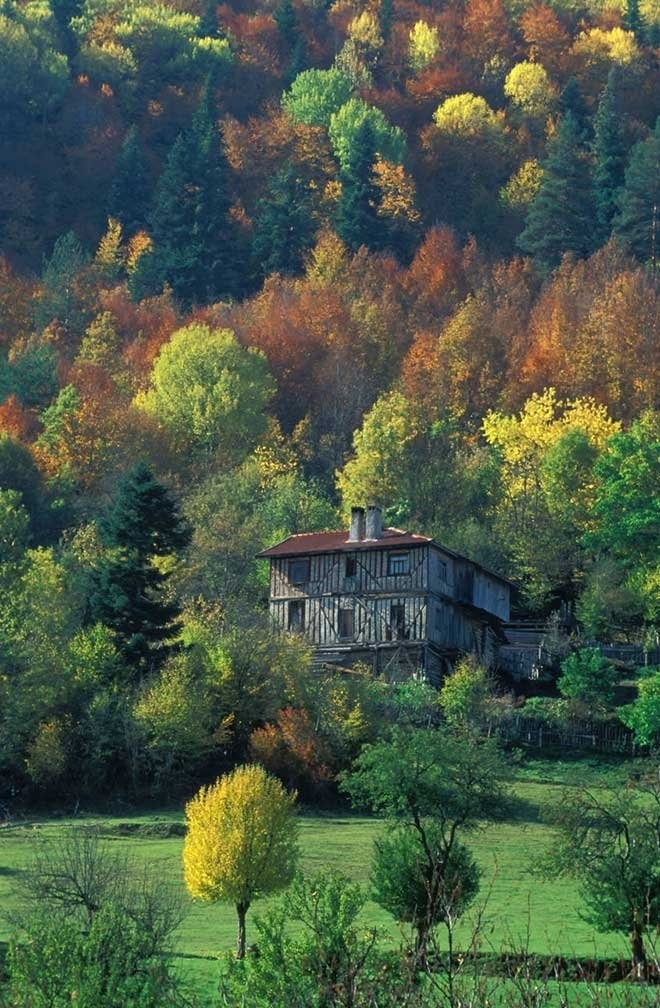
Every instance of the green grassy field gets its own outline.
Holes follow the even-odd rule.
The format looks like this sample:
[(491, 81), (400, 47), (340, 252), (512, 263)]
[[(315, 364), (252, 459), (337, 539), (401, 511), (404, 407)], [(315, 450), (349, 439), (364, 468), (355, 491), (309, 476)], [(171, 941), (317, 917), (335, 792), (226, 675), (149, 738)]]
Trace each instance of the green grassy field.
[[(552, 832), (542, 821), (542, 807), (559, 799), (563, 783), (597, 783), (605, 773), (611, 782), (626, 775), (626, 769), (617, 764), (529, 761), (520, 769), (515, 787), (516, 805), (507, 821), (487, 824), (469, 840), (484, 871), (478, 906), (483, 908), (483, 945), (499, 952), (504, 945), (526, 943), (530, 952), (583, 956), (628, 957), (627, 943), (622, 935), (598, 934), (580, 918), (580, 901), (572, 884), (566, 881), (540, 880), (529, 872), (552, 839)], [(0, 831), (0, 907), (10, 910), (16, 899), (15, 888), (16, 877), (29, 858), (34, 830), (47, 835), (84, 824), (97, 823), (112, 842), (120, 845), (138, 859), (156, 866), (165, 883), (181, 890), (181, 837), (157, 838), (146, 836), (138, 827), (155, 827), (183, 819), (180, 811), (157, 814), (65, 818), (18, 823)], [(384, 827), (377, 819), (346, 815), (302, 815), (301, 820), (302, 869), (307, 874), (330, 866), (367, 885), (373, 841)], [(200, 988), (210, 992), (217, 968), (213, 959), (233, 948), (235, 933), (234, 911), (226, 905), (192, 905), (175, 938), (179, 966)], [(396, 940), (401, 936), (395, 922), (375, 904), (368, 903), (364, 915), (364, 924), (377, 925)], [(269, 902), (255, 903), (250, 916), (266, 911)], [(464, 940), (472, 923), (467, 919), (460, 928), (459, 941)], [(9, 922), (0, 919), (0, 940), (8, 936)], [(119, 835), (125, 830), (134, 830), (130, 836)]]

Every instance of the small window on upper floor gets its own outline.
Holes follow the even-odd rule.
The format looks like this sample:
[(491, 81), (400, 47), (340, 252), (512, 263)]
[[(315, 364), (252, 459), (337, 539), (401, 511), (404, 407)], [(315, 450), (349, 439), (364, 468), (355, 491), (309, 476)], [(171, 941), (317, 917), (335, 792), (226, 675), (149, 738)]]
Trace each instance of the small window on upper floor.
[(447, 563), (444, 561), (440, 561), (439, 565), (440, 571), (440, 576), (443, 581), (447, 584)]
[(350, 554), (345, 557), (345, 577), (355, 577), (357, 568), (357, 563), (355, 555), (350, 555)]
[(289, 560), (289, 579), (292, 584), (296, 585), (300, 585), (309, 581), (310, 573), (310, 559)]
[(392, 552), (388, 554), (387, 567), (387, 571), (388, 575), (395, 575), (408, 574), (410, 571), (410, 560), (408, 552)]

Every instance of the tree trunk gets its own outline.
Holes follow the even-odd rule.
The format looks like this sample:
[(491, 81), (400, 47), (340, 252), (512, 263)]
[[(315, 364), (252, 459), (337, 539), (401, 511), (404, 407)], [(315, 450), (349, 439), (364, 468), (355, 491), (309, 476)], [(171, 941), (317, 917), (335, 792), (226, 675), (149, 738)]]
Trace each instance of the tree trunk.
[(632, 965), (631, 978), (639, 980), (647, 980), (647, 962), (643, 939), (643, 934), (642, 930), (637, 922), (632, 925), (631, 936), (632, 960)]
[(237, 958), (240, 960), (245, 958), (246, 946), (246, 915), (250, 904), (246, 902), (244, 903), (238, 903), (236, 906), (238, 921), (237, 954)]

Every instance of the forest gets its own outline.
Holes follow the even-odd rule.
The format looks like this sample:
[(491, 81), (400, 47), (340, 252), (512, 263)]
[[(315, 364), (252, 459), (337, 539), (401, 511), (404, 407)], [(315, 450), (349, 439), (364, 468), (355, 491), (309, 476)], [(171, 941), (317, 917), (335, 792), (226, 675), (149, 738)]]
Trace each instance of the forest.
[(82, 765), (74, 788), (84, 793), (173, 789), (207, 758), (214, 766), (246, 756), (250, 736), (282, 712), (323, 727), (339, 764), (369, 721), (357, 688), (331, 684), (323, 698), (306, 682), (309, 657), (302, 640), (272, 638), (266, 623), (267, 572), (254, 553), (293, 532), (344, 527), (350, 505), (379, 501), (390, 524), (424, 533), (513, 579), (517, 616), (546, 620), (562, 608), (579, 640), (658, 644), (657, 218), (660, 145), (657, 4), (564, 2), (369, 3), (139, 4), (117, 0), (4, 0), (0, 17), (2, 94), (0, 141), (0, 578), (0, 776), (3, 786), (38, 794), (68, 792), (72, 766)]
[[(660, 226), (660, 4), (655, 0), (92, 0), (0, 0), (0, 1006), (18, 1008), (426, 1008), (651, 1008), (660, 971), (657, 942), (660, 915), (660, 670), (645, 660), (660, 647), (660, 415), (658, 411)], [(357, 667), (351, 674), (318, 673), (304, 635), (274, 633), (268, 618), (268, 569), (255, 554), (292, 534), (346, 528), (351, 506), (381, 505), (387, 525), (424, 534), (512, 580), (515, 620), (543, 627), (556, 655), (557, 681), (524, 697), (467, 654), (437, 690), (418, 681), (388, 683)], [(542, 740), (569, 727), (586, 735), (590, 753), (542, 751)], [(632, 760), (596, 752), (598, 731), (614, 727)], [(639, 669), (605, 657), (606, 644), (647, 656)], [(237, 957), (223, 954), (238, 920)]]

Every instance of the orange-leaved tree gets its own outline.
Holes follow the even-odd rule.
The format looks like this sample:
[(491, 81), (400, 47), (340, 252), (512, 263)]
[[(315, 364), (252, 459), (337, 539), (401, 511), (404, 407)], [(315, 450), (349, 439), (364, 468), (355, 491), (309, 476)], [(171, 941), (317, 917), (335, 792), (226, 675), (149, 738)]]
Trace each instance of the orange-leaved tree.
[(208, 787), (202, 787), (186, 807), (187, 832), (183, 849), (184, 879), (192, 898), (208, 901), (227, 901), (235, 903), (238, 919), (237, 958), (244, 958), (246, 943), (245, 918), (253, 899), (285, 888), (293, 877), (298, 855), (295, 810), (296, 794), (287, 792), (280, 782), (258, 765), (245, 765), (237, 768)]

